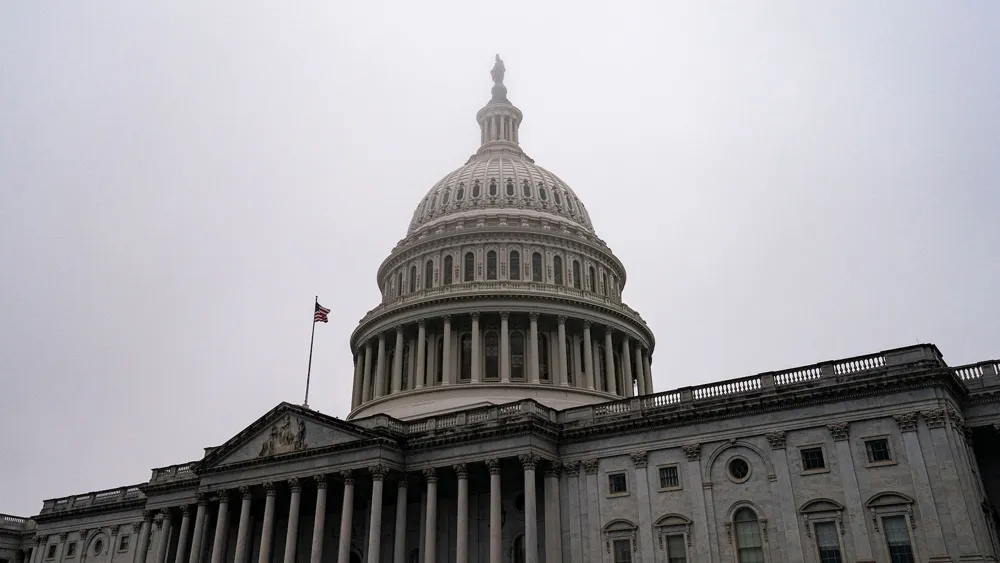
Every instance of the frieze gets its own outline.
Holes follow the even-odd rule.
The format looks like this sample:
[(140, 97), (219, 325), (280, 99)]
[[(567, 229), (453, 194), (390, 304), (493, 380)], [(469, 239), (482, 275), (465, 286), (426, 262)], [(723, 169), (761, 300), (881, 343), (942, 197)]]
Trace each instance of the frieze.
[(849, 432), (850, 426), (848, 422), (838, 422), (827, 425), (827, 427), (835, 441), (843, 441), (849, 439)]
[(272, 424), (268, 437), (262, 445), (258, 457), (266, 457), (303, 450), (306, 448), (306, 428), (303, 420), (296, 418), (294, 424), (292, 415), (286, 414), (282, 419)]

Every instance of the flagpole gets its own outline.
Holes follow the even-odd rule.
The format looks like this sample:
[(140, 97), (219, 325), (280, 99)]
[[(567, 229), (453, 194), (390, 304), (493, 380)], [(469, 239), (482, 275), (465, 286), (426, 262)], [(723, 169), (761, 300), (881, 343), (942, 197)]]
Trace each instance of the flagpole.
[(313, 352), (313, 348), (316, 322), (315, 317), (315, 311), (318, 304), (318, 294), (314, 301), (314, 317), (312, 322), (312, 326), (310, 344), (307, 372), (307, 380), (305, 390), (305, 394), (303, 406), (308, 409), (308, 400), (311, 372), (311, 364)]

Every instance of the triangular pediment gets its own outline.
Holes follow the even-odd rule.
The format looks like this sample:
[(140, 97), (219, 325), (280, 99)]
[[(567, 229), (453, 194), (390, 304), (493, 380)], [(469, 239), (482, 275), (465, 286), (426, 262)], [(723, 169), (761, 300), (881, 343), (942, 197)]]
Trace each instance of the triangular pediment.
[(339, 419), (327, 416), (300, 406), (282, 403), (222, 445), (208, 450), (205, 457), (192, 469), (200, 471), (269, 460), (273, 458), (281, 458), (314, 450), (327, 450), (341, 446), (378, 439), (377, 435), (369, 430)]

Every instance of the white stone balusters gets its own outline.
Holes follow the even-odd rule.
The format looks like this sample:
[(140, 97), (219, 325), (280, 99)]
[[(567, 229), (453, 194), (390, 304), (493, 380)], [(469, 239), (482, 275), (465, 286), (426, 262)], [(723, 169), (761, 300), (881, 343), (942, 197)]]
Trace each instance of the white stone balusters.
[(382, 512), (384, 481), (385, 476), (388, 472), (388, 468), (382, 465), (373, 465), (368, 468), (372, 478), (372, 493), (369, 528), (368, 547), (368, 560), (374, 562), (380, 562)]
[(538, 563), (537, 514), (537, 496), (535, 476), (535, 471), (539, 458), (535, 453), (526, 453), (518, 456), (524, 471), (524, 509), (525, 529), (524, 533), (525, 563)]
[(185, 559), (188, 555), (188, 546), (190, 527), (189, 505), (180, 506), (181, 520), (176, 551), (174, 559), (174, 563), (184, 563)]
[(264, 486), (266, 494), (264, 518), (263, 522), (258, 563), (270, 563), (272, 547), (275, 510), (276, 490), (274, 483), (270, 482), (265, 482)]
[(340, 474), (344, 481), (344, 489), (341, 516), (337, 563), (349, 563), (350, 559), (351, 536), (352, 532), (352, 518), (354, 510), (354, 480), (351, 470), (343, 470)]
[(246, 563), (248, 558), (248, 547), (251, 540), (249, 536), (250, 524), (250, 513), (252, 501), (252, 493), (249, 486), (243, 486), (238, 489), (241, 494), (241, 506), (238, 527), (234, 558), (234, 563)]
[(500, 463), (499, 459), (489, 459), (485, 461), (490, 475), (490, 498), (489, 521), (489, 563), (500, 563), (501, 559), (502, 520), (501, 471)]
[(468, 473), (466, 463), (454, 464), (453, 468), (456, 473), (458, 481), (457, 515), (456, 522), (456, 563), (468, 563), (468, 536), (469, 506)]
[(395, 517), (394, 546), (393, 559), (394, 563), (406, 563), (406, 526), (407, 518), (408, 484), (405, 474), (398, 480), (397, 493), (397, 497)]
[(325, 519), (327, 500), (327, 494), (328, 488), (326, 476), (321, 474), (313, 477), (316, 483), (317, 491), (310, 556), (310, 563), (322, 563), (322, 557), (324, 544), (325, 526)]
[(211, 563), (223, 563), (227, 533), (229, 505), (229, 492), (224, 490), (219, 492), (216, 498), (218, 502), (217, 513), (216, 526), (211, 559)]
[(283, 563), (295, 563), (297, 547), (299, 514), (301, 502), (301, 485), (298, 478), (293, 478), (288, 481), (290, 487), (291, 495), (286, 529), (286, 533)]
[(427, 501), (425, 537), (425, 550), (424, 563), (437, 563), (436, 549), (437, 529), (437, 477), (435, 469), (431, 468), (423, 470), (423, 474), (426, 481)]

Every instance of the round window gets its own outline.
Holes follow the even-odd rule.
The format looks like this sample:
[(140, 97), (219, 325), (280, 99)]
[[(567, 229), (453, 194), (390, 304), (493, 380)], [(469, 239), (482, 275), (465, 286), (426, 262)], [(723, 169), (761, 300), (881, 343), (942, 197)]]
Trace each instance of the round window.
[(745, 459), (738, 457), (733, 459), (729, 462), (728, 469), (729, 475), (734, 481), (741, 482), (745, 481), (750, 476), (750, 467)]
[(97, 539), (94, 543), (94, 551), (95, 555), (98, 555), (102, 553), (104, 545), (103, 544), (103, 540), (101, 539)]

